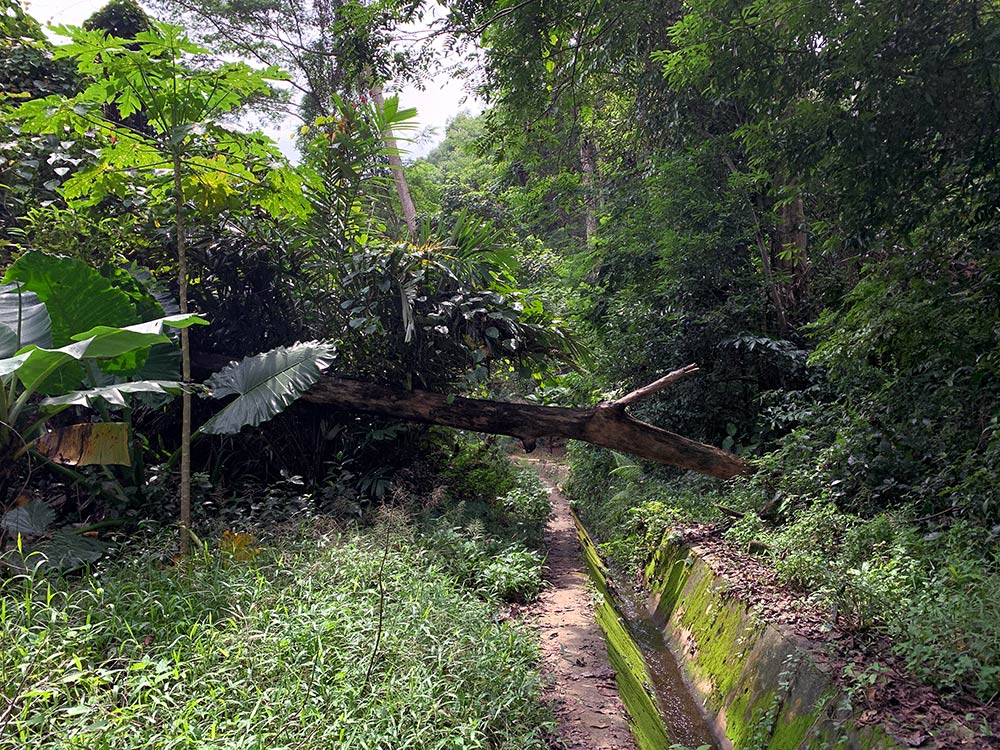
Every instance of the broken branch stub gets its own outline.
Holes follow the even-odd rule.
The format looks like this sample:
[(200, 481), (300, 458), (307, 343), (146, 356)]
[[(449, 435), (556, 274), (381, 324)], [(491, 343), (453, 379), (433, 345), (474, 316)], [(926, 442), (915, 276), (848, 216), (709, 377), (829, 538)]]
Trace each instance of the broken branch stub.
[(667, 388), (675, 383), (699, 372), (699, 367), (692, 363), (671, 372), (656, 381), (633, 391), (611, 403), (615, 408), (622, 409), (629, 405), (637, 402)]

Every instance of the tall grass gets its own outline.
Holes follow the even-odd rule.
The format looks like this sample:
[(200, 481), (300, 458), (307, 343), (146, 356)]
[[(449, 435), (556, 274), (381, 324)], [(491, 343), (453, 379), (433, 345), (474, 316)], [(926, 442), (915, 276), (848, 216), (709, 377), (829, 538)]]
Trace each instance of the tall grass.
[[(73, 583), (27, 575), (0, 581), (0, 748), (32, 750), (63, 748), (230, 748), (235, 749), (378, 748), (388, 750), (444, 748), (543, 748), (552, 717), (539, 702), (540, 682), (533, 665), (536, 653), (532, 639), (518, 628), (499, 623), (490, 604), (471, 596), (398, 523), (359, 534), (312, 531), (238, 559), (207, 548), (185, 567), (163, 566), (155, 555), (111, 566), (103, 573)], [(387, 541), (389, 550), (382, 577), (385, 595), (380, 644), (372, 657), (380, 621), (379, 571)]]

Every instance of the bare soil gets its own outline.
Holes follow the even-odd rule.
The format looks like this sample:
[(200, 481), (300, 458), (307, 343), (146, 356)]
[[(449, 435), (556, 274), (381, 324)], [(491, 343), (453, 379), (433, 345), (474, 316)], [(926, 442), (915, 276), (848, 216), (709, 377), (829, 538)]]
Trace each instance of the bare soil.
[(619, 697), (614, 674), (609, 665), (605, 641), (594, 615), (593, 596), (568, 502), (558, 487), (566, 472), (557, 455), (519, 458), (534, 468), (550, 491), (552, 515), (546, 528), (545, 543), (547, 554), (545, 569), (546, 588), (540, 598), (524, 612), (527, 621), (537, 627), (540, 639), (541, 668), (547, 682), (544, 698), (553, 707), (558, 723), (558, 732), (551, 747), (569, 750), (635, 750), (637, 746), (629, 728), (626, 711)]

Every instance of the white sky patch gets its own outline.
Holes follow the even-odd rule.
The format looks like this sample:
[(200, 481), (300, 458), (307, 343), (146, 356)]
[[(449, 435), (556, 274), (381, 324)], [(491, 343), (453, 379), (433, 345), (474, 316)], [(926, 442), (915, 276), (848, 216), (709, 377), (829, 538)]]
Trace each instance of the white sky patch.
[[(416, 107), (417, 113), (413, 130), (407, 133), (401, 133), (401, 145), (411, 159), (426, 155), (442, 140), (446, 124), (460, 112), (480, 113), (483, 107), (480, 101), (466, 92), (463, 83), (450, 72), (442, 72), (426, 81), (423, 90), (408, 85), (398, 92), (401, 108)], [(24, 0), (22, 4), (26, 11), (44, 25), (55, 24), (79, 25), (106, 4), (107, 0)], [(280, 123), (257, 122), (247, 124), (251, 127), (258, 127), (275, 140), (282, 152), (293, 160), (297, 159), (294, 144), (294, 136), (300, 124), (296, 119), (290, 118)], [(437, 12), (436, 6), (432, 6), (432, 14)], [(394, 91), (390, 85), (386, 90)]]

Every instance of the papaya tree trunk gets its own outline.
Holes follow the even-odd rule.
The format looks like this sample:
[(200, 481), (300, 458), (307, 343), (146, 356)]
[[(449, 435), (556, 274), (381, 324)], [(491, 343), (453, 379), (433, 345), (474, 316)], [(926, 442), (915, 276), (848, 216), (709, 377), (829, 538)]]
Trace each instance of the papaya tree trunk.
[[(388, 152), (387, 158), (390, 166), (395, 187), (401, 204), (403, 216), (409, 236), (413, 237), (417, 234), (416, 212), (400, 156), (398, 145), (391, 128), (387, 128), (383, 133), (383, 140)], [(384, 96), (381, 86), (375, 85), (370, 88), (370, 94), (379, 111), (384, 111)]]
[[(406, 225), (406, 230), (412, 238), (417, 232), (417, 210), (413, 203), (413, 198), (410, 194), (410, 186), (406, 179), (406, 174), (403, 170), (403, 160), (399, 158), (399, 146), (392, 132), (392, 128), (387, 128), (382, 135), (382, 139), (388, 152), (389, 167), (392, 172), (392, 180), (396, 187), (396, 193), (399, 197), (399, 202), (403, 209), (403, 220)], [(380, 112), (385, 111), (385, 98), (382, 93), (382, 86), (372, 86), (370, 91), (372, 99)]]
[[(181, 394), (182, 402), (182, 419), (180, 473), (179, 553), (186, 556), (190, 548), (191, 508), (191, 453), (192, 409), (190, 388), (191, 380), (191, 356), (188, 329), (183, 327), (180, 332), (183, 389)], [(179, 311), (182, 315), (188, 313), (186, 252), (186, 229), (184, 219), (184, 195), (181, 174), (181, 154), (175, 150), (173, 157), (173, 167), (175, 210), (175, 229), (177, 250)]]

